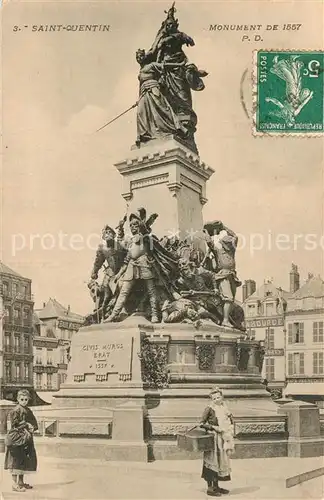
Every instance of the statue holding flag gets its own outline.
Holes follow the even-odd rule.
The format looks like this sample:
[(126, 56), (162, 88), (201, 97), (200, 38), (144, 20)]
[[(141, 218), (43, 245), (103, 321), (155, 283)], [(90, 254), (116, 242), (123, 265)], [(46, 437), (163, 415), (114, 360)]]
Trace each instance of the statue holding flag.
[(184, 139), (195, 149), (194, 134), (196, 130), (197, 121), (197, 117), (192, 107), (192, 103), (191, 90), (200, 91), (205, 88), (202, 78), (207, 76), (207, 72), (203, 70), (199, 70), (194, 64), (189, 64), (187, 57), (182, 48), (184, 45), (189, 46), (194, 46), (194, 40), (186, 34), (178, 30), (179, 23), (175, 16), (175, 2), (167, 13), (167, 17), (163, 22), (154, 42), (147, 54), (148, 59), (164, 64), (164, 71), (160, 79), (161, 88), (171, 105), (173, 110), (182, 126), (182, 138), (184, 133)]
[(137, 49), (136, 58), (141, 67), (138, 77), (140, 85), (138, 101), (116, 117), (97, 130), (99, 131), (137, 106), (137, 138), (136, 143), (138, 147), (147, 142), (155, 139), (159, 139), (172, 135), (186, 144), (190, 149), (197, 152), (194, 136), (196, 130), (197, 118), (192, 106), (191, 90), (200, 91), (205, 88), (202, 78), (208, 75), (207, 71), (199, 70), (194, 64), (189, 63), (186, 55), (183, 50), (183, 46), (194, 46), (194, 40), (178, 29), (179, 24), (175, 16), (176, 9), (174, 3), (166, 13), (167, 17), (162, 23), (151, 48), (147, 52), (143, 49)]

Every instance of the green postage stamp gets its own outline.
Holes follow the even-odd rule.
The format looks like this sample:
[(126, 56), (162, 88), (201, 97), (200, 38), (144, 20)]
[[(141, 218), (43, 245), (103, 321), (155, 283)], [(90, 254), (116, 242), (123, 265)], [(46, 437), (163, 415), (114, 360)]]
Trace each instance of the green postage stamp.
[(254, 116), (253, 131), (255, 135), (297, 135), (311, 136), (323, 134), (324, 123), (324, 55), (324, 51), (272, 50), (259, 50), (254, 52), (253, 82), (254, 86)]

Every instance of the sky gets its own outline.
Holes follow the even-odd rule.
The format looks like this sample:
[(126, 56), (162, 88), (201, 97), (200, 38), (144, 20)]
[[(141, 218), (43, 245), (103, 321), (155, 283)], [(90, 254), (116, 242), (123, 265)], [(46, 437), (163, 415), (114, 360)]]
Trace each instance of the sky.
[[(51, 297), (83, 315), (93, 308), (86, 285), (90, 275), (99, 234), (104, 223), (115, 225), (125, 212), (125, 202), (121, 195), (122, 178), (113, 164), (126, 158), (136, 138), (136, 111), (132, 111), (99, 133), (96, 129), (137, 101), (138, 90), (136, 48), (149, 48), (169, 6), (168, 2), (151, 1), (145, 2), (6, 2), (3, 8), (2, 155), (1, 260), (24, 276), (31, 278), (36, 308)], [(177, 2), (180, 29), (195, 39), (195, 47), (185, 49), (190, 61), (208, 72), (205, 91), (194, 93), (194, 107), (199, 119), (196, 137), (201, 159), (216, 171), (207, 184), (207, 202), (203, 211), (205, 220), (220, 219), (241, 236), (237, 255), (237, 268), (240, 279), (255, 279), (259, 285), (269, 277), (278, 286), (289, 288), (289, 273), (292, 262), (298, 264), (303, 282), (309, 272), (323, 275), (323, 142), (321, 138), (284, 137), (253, 137), (251, 120), (245, 115), (240, 98), (240, 84), (243, 73), (248, 69), (242, 88), (244, 101), (249, 114), (252, 106), (252, 51), (261, 48), (321, 48), (323, 37), (323, 6), (320, 2), (248, 1)], [(32, 32), (31, 26), (43, 24), (108, 24), (110, 32)], [(209, 31), (209, 24), (262, 24), (262, 41), (241, 42), (242, 32)], [(301, 23), (300, 31), (264, 30), (264, 25)], [(274, 242), (279, 234), (286, 234), (289, 242), (279, 248)], [(315, 244), (306, 244), (310, 235)], [(21, 31), (14, 31), (14, 26), (21, 27)]]

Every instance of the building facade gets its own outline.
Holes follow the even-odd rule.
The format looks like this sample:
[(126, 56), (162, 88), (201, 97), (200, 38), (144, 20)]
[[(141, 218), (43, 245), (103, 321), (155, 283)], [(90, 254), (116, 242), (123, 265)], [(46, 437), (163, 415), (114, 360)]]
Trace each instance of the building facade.
[(32, 340), (33, 328), (33, 308), (34, 304), (31, 292), (31, 280), (20, 275), (0, 261), (0, 376), (0, 385), (1, 399), (9, 399), (14, 400), (18, 389), (23, 388), (29, 389), (33, 394), (33, 344)]
[(312, 402), (315, 402), (324, 408), (324, 289), (324, 282), (320, 276), (315, 277), (310, 274), (306, 282), (288, 299), (286, 318), (286, 327), (287, 331), (286, 344), (287, 387), (284, 392), (285, 396)]
[(268, 383), (269, 389), (281, 391), (285, 385), (285, 355), (284, 351), (285, 345), (285, 314), (287, 302), (287, 298), (290, 294), (279, 287), (274, 286), (271, 280), (265, 280), (263, 285), (256, 289), (255, 282), (248, 280), (243, 286), (243, 307), (245, 315), (245, 325), (247, 330), (247, 334), (251, 337), (264, 342), (265, 354), (263, 363), (262, 376)]
[(70, 346), (73, 334), (77, 332), (84, 322), (84, 318), (80, 315), (74, 313), (54, 299), (50, 298), (48, 302), (43, 304), (43, 308), (34, 312), (34, 334), (33, 341), (34, 363), (34, 386), (37, 391), (57, 391), (66, 380)]

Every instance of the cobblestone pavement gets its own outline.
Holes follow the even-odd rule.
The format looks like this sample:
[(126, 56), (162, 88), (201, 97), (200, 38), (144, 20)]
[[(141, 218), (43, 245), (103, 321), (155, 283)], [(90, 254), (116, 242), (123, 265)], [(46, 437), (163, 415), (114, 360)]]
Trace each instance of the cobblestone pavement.
[[(29, 500), (113, 500), (118, 499), (133, 500), (137, 499), (160, 500), (207, 499), (205, 482), (200, 477), (201, 461), (163, 461), (146, 464), (130, 462), (102, 462), (97, 460), (73, 459), (62, 460), (39, 457), (39, 469), (37, 473), (28, 477), (28, 481), (34, 485), (34, 489), (21, 494), (12, 492), (10, 475), (1, 468), (2, 496), (3, 500), (25, 497)], [(284, 486), (286, 479), (299, 473), (322, 467), (324, 463), (322, 458), (299, 459), (284, 458), (232, 460), (232, 480), (228, 485), (230, 496), (239, 499), (277, 499), (324, 498), (324, 487), (323, 476), (288, 489)]]

